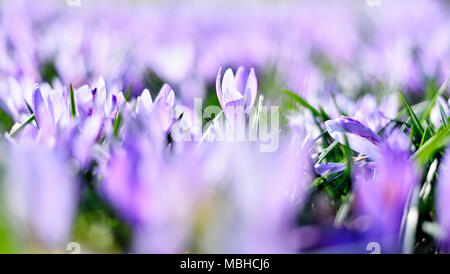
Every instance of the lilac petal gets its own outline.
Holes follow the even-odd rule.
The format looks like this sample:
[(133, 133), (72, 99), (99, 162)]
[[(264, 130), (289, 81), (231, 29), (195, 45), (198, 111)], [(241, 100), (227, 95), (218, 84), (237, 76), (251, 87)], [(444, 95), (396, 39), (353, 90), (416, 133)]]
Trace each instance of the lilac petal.
[(240, 66), (237, 70), (236, 72), (235, 79), (235, 85), (238, 91), (243, 95), (245, 95), (246, 85), (248, 75), (246, 72), (244, 67)]
[(222, 96), (223, 102), (226, 106), (230, 102), (235, 102), (239, 101), (243, 99), (243, 95), (236, 89), (235, 80), (235, 78), (231, 69), (227, 69), (227, 70), (224, 75), (224, 77), (222, 83), (222, 92), (223, 92)]
[[(94, 94), (90, 89), (88, 85), (84, 85), (82, 86), (76, 90), (75, 94), (77, 102), (77, 104), (84, 104), (91, 101), (94, 97)], [(95, 88), (94, 90), (96, 90)]]
[(142, 93), (137, 99), (137, 112), (139, 113), (143, 112), (150, 113), (153, 107), (153, 103), (151, 95), (149, 90), (147, 89), (145, 89)]
[(322, 176), (325, 174), (331, 174), (339, 172), (345, 170), (346, 166), (345, 163), (328, 163), (324, 164), (320, 164), (315, 166), (315, 169), (316, 173)]
[(36, 84), (35, 87), (32, 98), (33, 103), (33, 107), (36, 121), (39, 127), (44, 122), (46, 113), (44, 100), (43, 99), (41, 91), (38, 84)]
[(221, 87), (222, 71), (222, 67), (220, 67), (216, 78), (216, 89), (217, 97), (222, 108), (222, 110), (225, 106), (222, 99), (222, 95), (223, 93)]
[(93, 146), (101, 131), (103, 122), (102, 115), (98, 114), (93, 114), (90, 118), (85, 120), (84, 124), (81, 126), (79, 135), (75, 140), (74, 147), (75, 145), (74, 151), (75, 155), (80, 162), (84, 165), (88, 162), (88, 157), (92, 150), (92, 146)]
[(251, 68), (248, 78), (244, 94), (244, 99), (246, 102), (246, 107), (251, 107), (253, 106), (256, 99), (257, 93), (257, 79), (253, 68)]
[(161, 100), (171, 108), (174, 107), (175, 103), (175, 95), (173, 90), (170, 85), (166, 84), (164, 84), (155, 100), (155, 102)]
[(142, 93), (140, 98), (143, 105), (149, 110), (150, 110), (153, 104), (152, 98), (149, 90), (147, 89), (145, 89)]
[(236, 88), (235, 83), (235, 78), (232, 69), (229, 68), (225, 71), (221, 85), (222, 83), (222, 92), (225, 93), (230, 90)]
[(341, 144), (345, 144), (345, 138), (346, 136), (350, 146), (353, 150), (366, 155), (372, 158), (377, 158), (379, 151), (377, 145), (381, 142), (381, 138), (377, 135), (369, 128), (356, 120), (352, 119), (348, 117), (342, 117), (335, 119), (326, 121), (325, 124), (330, 135)]
[(154, 108), (153, 107), (154, 114), (158, 122), (162, 126), (163, 131), (168, 132), (176, 119), (173, 116), (173, 108), (175, 104), (175, 97), (174, 92), (168, 84), (164, 84), (162, 88), (155, 101)]
[(8, 210), (18, 227), (18, 231), (26, 232), (28, 228), (44, 245), (53, 248), (65, 244), (70, 238), (72, 224), (76, 209), (78, 188), (67, 160), (54, 150), (49, 150), (38, 144), (27, 141), (20, 146), (11, 148), (7, 171), (7, 175), (3, 189)]
[[(375, 162), (375, 170), (362, 169), (355, 165), (354, 180), (354, 187), (356, 202), (356, 212), (367, 217), (371, 220), (371, 228), (370, 232), (385, 237), (392, 237), (397, 239), (408, 198), (412, 190), (420, 182), (420, 174), (410, 156), (409, 148), (402, 145), (397, 145), (404, 143), (404, 138), (408, 138), (402, 133), (397, 131), (389, 136), (387, 140), (380, 144), (380, 152), (378, 157)], [(397, 240), (386, 245), (387, 250), (396, 251)]]
[(50, 124), (54, 124), (54, 110), (52, 102), (50, 99), (50, 96), (47, 97), (47, 103), (48, 115), (49, 121), (52, 123)]
[(105, 110), (104, 109), (107, 102), (107, 98), (106, 85), (104, 79), (101, 77), (100, 77), (95, 85), (96, 93), (94, 97), (95, 101), (95, 111), (99, 111), (103, 114)]
[(392, 94), (386, 98), (383, 102), (380, 107), (380, 112), (383, 113), (383, 116), (389, 118), (389, 119), (394, 118), (398, 111), (399, 100), (398, 96), (396, 94)]

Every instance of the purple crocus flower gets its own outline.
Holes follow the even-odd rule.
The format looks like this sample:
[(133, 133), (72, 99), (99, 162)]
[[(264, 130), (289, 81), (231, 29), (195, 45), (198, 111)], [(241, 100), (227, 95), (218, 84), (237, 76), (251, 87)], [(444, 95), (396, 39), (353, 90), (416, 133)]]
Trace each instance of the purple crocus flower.
[(376, 132), (381, 130), (389, 121), (394, 118), (398, 111), (398, 104), (399, 100), (397, 94), (392, 94), (386, 97), (381, 103), (382, 104), (377, 104), (376, 98), (371, 95), (367, 94), (362, 99), (357, 102), (356, 110), (353, 113), (352, 117), (366, 125), (371, 129)]
[(154, 134), (160, 134), (155, 131), (161, 131), (165, 134), (169, 133), (172, 126), (176, 121), (177, 119), (174, 112), (175, 102), (175, 94), (172, 88), (168, 84), (164, 84), (154, 102), (148, 89), (143, 90), (140, 96), (137, 97), (134, 110), (133, 109), (134, 116), (137, 116), (138, 120), (150, 131)]
[(71, 144), (73, 157), (78, 160), (82, 167), (87, 165), (91, 159), (90, 156), (92, 156), (92, 149), (94, 145), (101, 133), (104, 121), (104, 117), (98, 114), (95, 114), (88, 118), (83, 120), (79, 125), (75, 125), (76, 129), (72, 131), (71, 138), (67, 141)]
[(217, 76), (216, 83), (216, 88), (217, 94), (221, 107), (225, 112), (227, 107), (233, 107), (240, 106), (246, 109), (251, 108), (254, 104), (257, 94), (257, 79), (253, 68), (251, 68), (249, 74), (243, 67), (239, 67), (235, 76), (230, 68), (226, 70), (222, 81), (222, 68), (220, 68)]
[(372, 158), (377, 158), (379, 154), (377, 146), (381, 141), (381, 137), (376, 134), (368, 127), (356, 120), (351, 118), (342, 116), (342, 117), (333, 120), (329, 120), (325, 122), (328, 132), (331, 136), (341, 144), (345, 144), (345, 137), (347, 138), (350, 148), (358, 152), (366, 155)]
[(157, 119), (163, 131), (168, 132), (175, 120), (175, 117), (173, 117), (173, 109), (175, 105), (175, 95), (173, 90), (168, 84), (164, 84), (155, 100), (153, 114)]
[(409, 140), (407, 136), (402, 133), (395, 131), (387, 140), (380, 144), (380, 155), (375, 164), (375, 170), (360, 168), (355, 171), (354, 180), (354, 187), (356, 202), (356, 210), (360, 216), (364, 216), (367, 220), (370, 227), (368, 234), (368, 240), (380, 243), (384, 252), (393, 252), (398, 251), (398, 248), (400, 227), (406, 204), (409, 196), (414, 187), (418, 184), (420, 178), (413, 162), (410, 158), (409, 145)]
[(21, 122), (28, 118), (30, 114), (28, 109), (26, 105), (26, 102), (30, 103), (32, 98), (33, 88), (34, 82), (29, 79), (18, 80), (11, 76), (9, 76), (7, 80), (0, 83), (0, 104), (1, 108), (5, 111), (12, 117), (14, 121)]
[(115, 148), (108, 162), (102, 169), (104, 179), (101, 185), (102, 192), (118, 212), (132, 227), (134, 232), (133, 251), (140, 253), (177, 253), (184, 252), (188, 247), (193, 218), (195, 211), (194, 204), (200, 199), (203, 169), (203, 160), (190, 152), (183, 153), (182, 157), (169, 160), (165, 158), (164, 151), (160, 151), (147, 136), (135, 132), (131, 129), (126, 133), (123, 147)]
[[(249, 143), (234, 144), (230, 143), (224, 143), (214, 148), (213, 161), (204, 161), (208, 165), (204, 168), (212, 174), (208, 177), (216, 186), (212, 197), (208, 199), (202, 211), (211, 212), (206, 222), (201, 222), (203, 234), (199, 235), (202, 251), (209, 253), (253, 253), (257, 252), (280, 253), (292, 253), (297, 250), (299, 243), (295, 219), (304, 202), (310, 186), (311, 178), (311, 173), (308, 155), (304, 149), (286, 147), (282, 146), (276, 153), (262, 153)], [(243, 168), (247, 172), (242, 172)]]
[(28, 138), (19, 145), (12, 144), (5, 147), (8, 154), (8, 160), (5, 164), (6, 177), (2, 188), (3, 200), (6, 204), (7, 213), (10, 218), (11, 223), (16, 229), (20, 236), (26, 239), (30, 239), (46, 248), (62, 248), (70, 240), (72, 225), (76, 212), (78, 187), (74, 179), (74, 175), (66, 159), (56, 150), (51, 151)]
[(32, 99), (34, 113), (36, 122), (39, 128), (39, 138), (45, 142), (51, 144), (54, 142), (53, 137), (55, 133), (56, 129), (55, 121), (52, 103), (49, 97), (44, 98), (39, 85), (36, 84)]

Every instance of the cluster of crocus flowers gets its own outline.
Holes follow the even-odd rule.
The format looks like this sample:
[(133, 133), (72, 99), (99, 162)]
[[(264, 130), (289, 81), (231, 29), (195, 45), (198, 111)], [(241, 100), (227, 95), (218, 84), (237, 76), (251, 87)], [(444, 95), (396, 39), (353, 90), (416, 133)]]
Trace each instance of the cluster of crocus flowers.
[[(147, 252), (168, 253), (190, 251), (221, 252), (295, 252), (297, 245), (295, 241), (296, 214), (301, 208), (309, 189), (311, 173), (307, 145), (291, 148), (286, 142), (280, 150), (267, 154), (258, 150), (257, 144), (249, 142), (235, 143), (218, 142), (202, 146), (195, 142), (182, 144), (170, 139), (172, 126), (182, 121), (174, 117), (175, 93), (169, 85), (164, 84), (153, 102), (149, 89), (143, 90), (139, 97), (128, 99), (125, 94), (107, 89), (101, 77), (93, 86), (85, 85), (78, 88), (64, 87), (60, 90), (43, 85), (35, 85), (29, 110), (31, 116), (24, 122), (14, 126), (8, 142), (3, 145), (13, 161), (16, 154), (21, 157), (21, 176), (16, 175), (17, 170), (5, 162), (7, 180), (4, 184), (7, 208), (14, 214), (7, 214), (13, 224), (17, 222), (31, 231), (19, 231), (18, 236), (23, 240), (29, 239), (46, 248), (56, 248), (70, 240), (77, 202), (83, 199), (84, 183), (93, 184), (101, 199), (112, 206), (120, 218), (132, 228), (133, 235), (131, 248), (133, 252)], [(255, 73), (251, 69), (245, 94), (250, 96), (249, 104), (253, 104), (257, 95)], [(31, 199), (44, 206), (40, 214), (30, 213)], [(76, 175), (86, 172), (96, 174), (89, 183)], [(32, 182), (40, 190), (30, 194), (25, 189)], [(219, 232), (218, 226), (234, 227), (239, 223), (239, 229)], [(234, 84), (234, 78), (223, 83), (227, 93), (232, 87), (227, 85)], [(35, 157), (47, 155), (49, 160), (38, 163)], [(229, 239), (238, 236), (242, 240), (231, 245)], [(266, 228), (248, 238), (260, 226)], [(247, 106), (242, 95), (241, 103), (233, 106)], [(215, 242), (208, 242), (209, 237), (213, 237)], [(21, 211), (14, 209), (20, 203)], [(273, 216), (267, 221), (266, 214)], [(57, 217), (67, 212), (64, 218)], [(243, 67), (238, 74), (242, 77)], [(29, 158), (24, 158), (27, 153), (31, 154)], [(263, 207), (265, 213), (259, 211)], [(52, 229), (44, 229), (53, 225)]]

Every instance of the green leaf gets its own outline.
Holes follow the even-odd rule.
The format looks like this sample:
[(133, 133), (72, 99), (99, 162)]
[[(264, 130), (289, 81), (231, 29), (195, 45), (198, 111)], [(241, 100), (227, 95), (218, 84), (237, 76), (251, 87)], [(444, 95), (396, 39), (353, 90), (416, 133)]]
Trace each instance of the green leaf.
[(447, 116), (444, 109), (440, 103), (439, 104), (440, 112), (442, 125), (446, 126), (447, 124)]
[(428, 139), (429, 133), (429, 127), (426, 127), (426, 128), (423, 135), (422, 136), (421, 141), (419, 147), (421, 147), (429, 138)]
[(133, 85), (130, 85), (128, 89), (126, 91), (124, 95), (125, 100), (128, 102), (130, 101), (132, 92), (133, 90)]
[(9, 114), (2, 109), (0, 107), (0, 131), (3, 132), (7, 132), (11, 129), (14, 124), (14, 121)]
[(304, 99), (299, 95), (290, 91), (286, 89), (282, 89), (282, 91), (295, 101), (301, 105), (306, 108), (316, 117), (320, 117), (325, 121), (330, 119), (330, 117), (321, 109), (320, 111), (318, 110), (312, 106)]
[(400, 92), (399, 91), (400, 98), (405, 106), (407, 114), (409, 117), (411, 121), (412, 127), (410, 128), (414, 127), (417, 131), (420, 136), (422, 136), (424, 132), (423, 128), (419, 120), (415, 114), (413, 110), (402, 93)]
[(425, 120), (429, 119), (429, 118), (434, 107), (437, 101), (438, 97), (442, 95), (445, 91), (447, 88), (449, 83), (449, 79), (447, 79), (435, 94), (431, 100), (429, 105), (428, 106), (422, 117), (421, 122), (425, 121)]
[(116, 117), (116, 118), (114, 122), (113, 129), (113, 133), (116, 138), (119, 138), (119, 130), (122, 123), (122, 117), (121, 112), (119, 112)]
[(70, 82), (69, 87), (70, 97), (71, 111), (71, 115), (72, 117), (76, 117), (77, 115), (77, 111), (75, 99), (73, 88), (72, 84)]
[(343, 151), (346, 158), (346, 171), (348, 176), (350, 177), (352, 173), (353, 169), (353, 160), (352, 156), (353, 152), (349, 145), (347, 137), (345, 137), (345, 145), (341, 146), (343, 147)]
[(414, 153), (413, 158), (417, 160), (419, 163), (424, 164), (430, 159), (432, 158), (437, 151), (445, 147), (450, 141), (450, 126), (446, 125), (445, 127), (443, 126), (439, 129), (433, 137), (432, 137), (424, 144)]

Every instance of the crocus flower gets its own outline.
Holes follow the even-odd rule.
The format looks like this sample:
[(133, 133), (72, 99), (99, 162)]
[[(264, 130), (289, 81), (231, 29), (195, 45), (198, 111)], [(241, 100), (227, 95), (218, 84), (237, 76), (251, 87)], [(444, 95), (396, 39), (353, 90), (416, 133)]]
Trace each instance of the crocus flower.
[(75, 159), (79, 161), (82, 166), (85, 166), (89, 161), (92, 154), (92, 149), (97, 139), (100, 135), (104, 121), (104, 117), (98, 114), (96, 114), (88, 119), (83, 120), (81, 124), (76, 126), (76, 130), (74, 130), (70, 137), (71, 137), (68, 141), (72, 148), (72, 153)]
[[(302, 149), (284, 147), (273, 153), (262, 153), (249, 143), (236, 144), (224, 143), (215, 149), (214, 159), (222, 165), (214, 167), (212, 161), (205, 161), (210, 163), (205, 169), (214, 171), (209, 180), (216, 180), (220, 187), (204, 207), (203, 211), (212, 212), (200, 219), (203, 235), (199, 235), (203, 252), (224, 253), (234, 252), (243, 253), (265, 252), (274, 253), (294, 253), (299, 245), (295, 226), (295, 219), (304, 202), (310, 186), (311, 172), (306, 151)], [(242, 172), (243, 168), (247, 172)]]
[(328, 132), (331, 136), (341, 144), (345, 144), (345, 138), (347, 138), (350, 148), (358, 152), (373, 158), (377, 158), (379, 154), (377, 146), (381, 141), (381, 138), (368, 127), (356, 120), (348, 117), (341, 117), (334, 120), (329, 120), (325, 122)]
[[(54, 113), (52, 103), (49, 97), (44, 98), (39, 85), (36, 84), (32, 99), (35, 118), (35, 120), (39, 128), (39, 132), (42, 139), (47, 142), (52, 138), (56, 130), (55, 123)], [(49, 142), (53, 142), (53, 140)]]
[(399, 251), (398, 247), (399, 239), (400, 227), (406, 204), (409, 196), (414, 187), (418, 184), (420, 178), (413, 162), (410, 158), (408, 137), (402, 133), (395, 131), (389, 138), (380, 145), (380, 157), (377, 159), (374, 172), (368, 169), (361, 168), (355, 172), (354, 185), (357, 212), (362, 216), (367, 217), (370, 227), (368, 234), (368, 241), (374, 241), (380, 243), (382, 248), (386, 252), (394, 252)]
[(173, 116), (173, 109), (175, 105), (175, 95), (173, 90), (168, 84), (164, 84), (155, 100), (153, 114), (155, 116), (163, 131), (168, 132), (171, 126), (174, 122), (176, 120)]
[(3, 200), (6, 204), (7, 213), (13, 226), (24, 239), (31, 239), (46, 248), (62, 248), (70, 240), (73, 221), (76, 212), (78, 187), (68, 161), (56, 150), (52, 151), (29, 139), (18, 145), (14, 144), (3, 146), (8, 153), (8, 160), (5, 164), (6, 178), (2, 187)]
[(222, 68), (220, 68), (217, 76), (216, 83), (216, 89), (218, 98), (222, 109), (226, 112), (227, 107), (233, 107), (240, 106), (246, 109), (251, 108), (254, 104), (257, 94), (257, 80), (253, 67), (248, 74), (243, 67), (239, 67), (235, 76), (230, 68), (226, 70), (222, 81)]
[(189, 236), (192, 229), (192, 221), (195, 209), (194, 205), (200, 198), (203, 173), (203, 160), (190, 152), (184, 153), (182, 157), (166, 161), (162, 151), (155, 150), (155, 144), (144, 135), (131, 131), (125, 135), (124, 146), (114, 149), (108, 162), (102, 169), (104, 179), (101, 183), (101, 191), (123, 219), (131, 225), (134, 232), (133, 251), (139, 253), (176, 253), (185, 252), (189, 245)]
[(377, 104), (376, 99), (372, 95), (368, 94), (361, 99), (357, 103), (357, 108), (353, 116), (354, 119), (359, 121), (368, 126), (372, 131), (376, 132), (380, 131), (388, 122), (396, 116), (398, 108), (398, 102), (399, 100), (397, 94), (392, 94), (386, 97), (381, 103), (382, 104)]
[(34, 82), (29, 79), (18, 80), (11, 76), (9, 76), (7, 80), (0, 82), (0, 105), (2, 109), (6, 112), (17, 122), (22, 122), (29, 117), (30, 113), (27, 107), (26, 102), (31, 103)]

